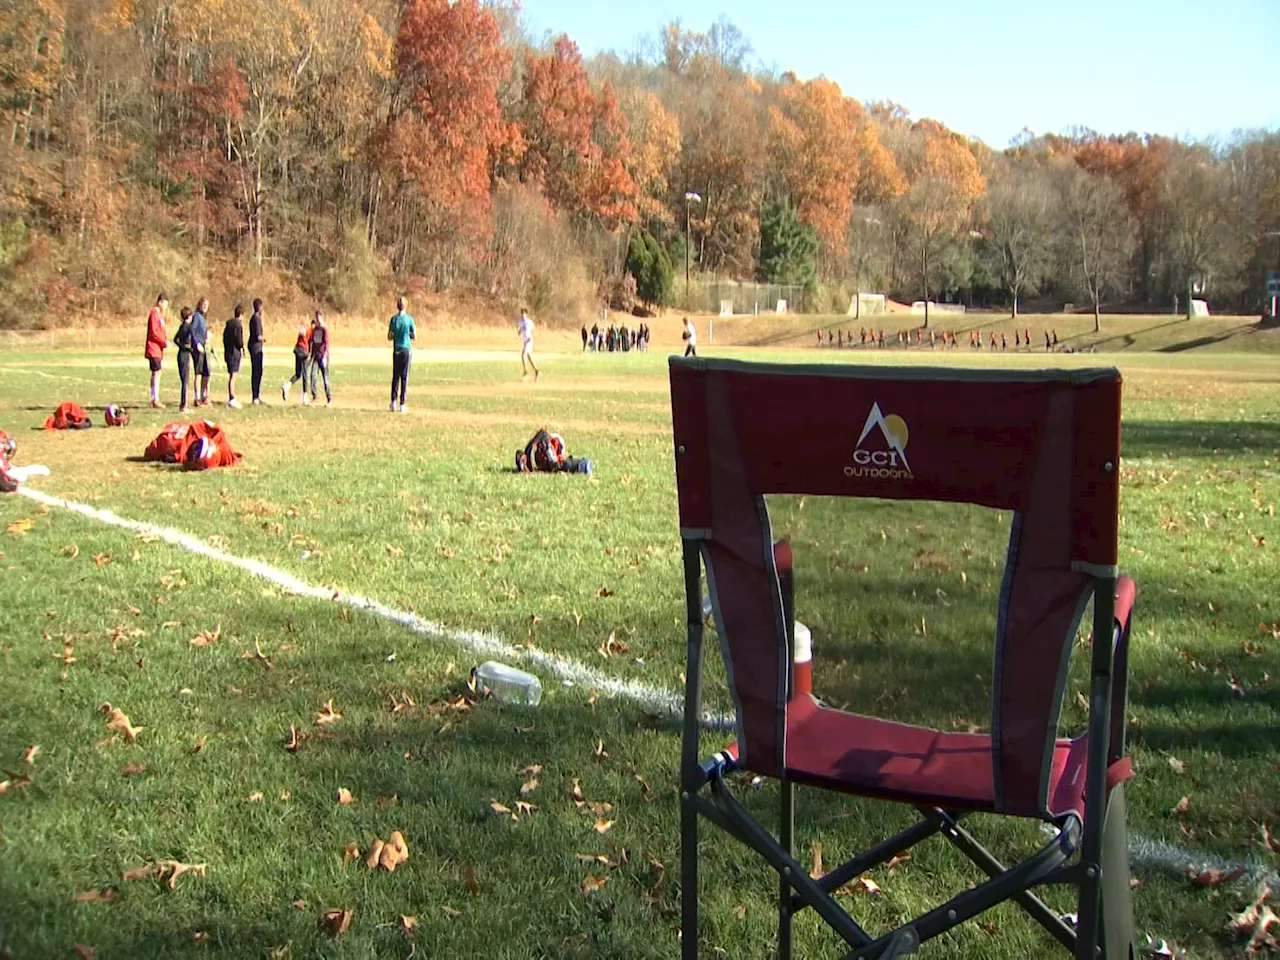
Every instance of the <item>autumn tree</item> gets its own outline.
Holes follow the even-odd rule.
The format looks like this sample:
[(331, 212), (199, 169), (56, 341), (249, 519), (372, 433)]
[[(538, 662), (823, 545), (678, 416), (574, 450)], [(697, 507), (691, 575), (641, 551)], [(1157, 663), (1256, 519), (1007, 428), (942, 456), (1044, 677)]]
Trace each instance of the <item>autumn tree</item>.
[(621, 100), (621, 106), (628, 119), (631, 145), (627, 167), (637, 192), (638, 215), (645, 220), (674, 221), (674, 215), (667, 201), (670, 178), (679, 158), (681, 144), (679, 123), (675, 116), (665, 108), (658, 96), (650, 91), (635, 89), (628, 92)]
[[(514, 138), (501, 114), (496, 94), (509, 66), (509, 53), (501, 47), (498, 25), (491, 12), (476, 0), (410, 0), (404, 7), (395, 42), (393, 91), (387, 120), (371, 144), (389, 184), (395, 217), (394, 264), (401, 271), (413, 263), (416, 245), (423, 235), (436, 247), (433, 265), (437, 285), (446, 283), (456, 268), (454, 253), (485, 236), (490, 226), (492, 161)], [(379, 189), (374, 188), (372, 221), (376, 223)]]
[(964, 139), (932, 121), (922, 121), (915, 126), (919, 144), (907, 172), (912, 183), (902, 198), (902, 208), (911, 231), (915, 253), (918, 258), (925, 305), (924, 326), (929, 326), (929, 294), (931, 283), (938, 266), (940, 249), (969, 223), (973, 205), (986, 185), (973, 154)]
[(1165, 169), (1163, 181), (1165, 207), (1167, 211), (1172, 267), (1185, 287), (1185, 317), (1190, 320), (1193, 315), (1192, 299), (1198, 285), (1204, 284), (1213, 273), (1228, 239), (1229, 231), (1221, 170), (1216, 169), (1206, 148), (1182, 148)]
[(1100, 331), (1100, 302), (1105, 294), (1120, 287), (1128, 258), (1132, 250), (1132, 227), (1123, 192), (1115, 183), (1104, 175), (1091, 173), (1077, 166), (1069, 165), (1060, 170), (1058, 176), (1058, 192), (1063, 218), (1063, 243), (1065, 256), (1092, 302), (1096, 332)]
[(1006, 162), (998, 166), (985, 196), (985, 221), (984, 248), (992, 268), (1009, 294), (1011, 317), (1018, 317), (1018, 295), (1029, 289), (1035, 289), (1051, 266), (1055, 225), (1055, 196), (1046, 174), (1033, 167)]

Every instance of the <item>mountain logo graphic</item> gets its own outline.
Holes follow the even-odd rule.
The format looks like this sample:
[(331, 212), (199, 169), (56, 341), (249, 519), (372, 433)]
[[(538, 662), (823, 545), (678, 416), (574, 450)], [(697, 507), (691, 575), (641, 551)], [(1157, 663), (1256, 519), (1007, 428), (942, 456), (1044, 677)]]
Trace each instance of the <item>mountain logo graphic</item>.
[[(884, 415), (877, 401), (873, 402), (863, 428), (856, 442), (853, 457), (854, 464), (845, 468), (845, 475), (851, 477), (882, 479), (905, 479), (913, 476), (906, 453), (909, 437), (909, 429), (904, 419), (896, 414)], [(863, 445), (877, 429), (887, 449), (864, 449)]]

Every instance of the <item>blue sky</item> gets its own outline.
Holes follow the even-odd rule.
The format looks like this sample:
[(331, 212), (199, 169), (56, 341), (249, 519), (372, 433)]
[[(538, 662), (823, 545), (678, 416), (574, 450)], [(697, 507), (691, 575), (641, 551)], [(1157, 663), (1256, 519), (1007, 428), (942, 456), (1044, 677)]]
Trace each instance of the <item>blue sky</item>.
[(704, 31), (723, 13), (745, 33), (759, 62), (806, 78), (824, 74), (859, 100), (892, 99), (909, 109), (913, 117), (929, 116), (1000, 149), (1025, 126), (1040, 134), (1082, 125), (1103, 133), (1148, 132), (1184, 137), (1226, 136), (1235, 128), (1280, 128), (1280, 0), (1021, 0), (692, 0), (522, 0), (526, 21), (533, 34), (568, 32), (587, 55), (609, 49), (628, 54), (666, 22), (678, 18), (686, 28)]

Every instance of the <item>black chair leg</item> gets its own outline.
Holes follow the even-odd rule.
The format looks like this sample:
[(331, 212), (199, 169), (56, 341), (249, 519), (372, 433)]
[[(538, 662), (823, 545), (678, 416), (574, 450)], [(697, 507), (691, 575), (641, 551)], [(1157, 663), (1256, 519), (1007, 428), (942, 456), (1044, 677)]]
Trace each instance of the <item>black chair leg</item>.
[(698, 960), (698, 886), (697, 853), (698, 815), (693, 796), (686, 792), (682, 798), (681, 813), (681, 922), (682, 960)]
[[(777, 955), (780, 960), (791, 960), (793, 952), (792, 888), (787, 878), (779, 874), (779, 922)], [(794, 783), (783, 778), (780, 782), (780, 819), (779, 842), (790, 858), (795, 856), (794, 831)]]

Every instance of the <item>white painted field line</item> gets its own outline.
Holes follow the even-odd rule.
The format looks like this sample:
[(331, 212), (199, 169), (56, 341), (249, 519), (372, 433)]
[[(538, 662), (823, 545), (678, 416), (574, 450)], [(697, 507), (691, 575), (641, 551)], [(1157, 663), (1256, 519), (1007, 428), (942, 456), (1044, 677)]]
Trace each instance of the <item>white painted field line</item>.
[[(213, 547), (182, 531), (121, 517), (114, 512), (56, 497), (23, 485), (18, 492), (46, 506), (62, 508), (90, 519), (123, 529), (155, 536), (172, 545), (215, 561), (233, 566), (270, 582), (293, 595), (339, 603), (398, 624), (420, 635), (448, 640), (482, 657), (524, 662), (564, 680), (597, 689), (601, 695), (629, 700), (660, 714), (682, 716), (683, 696), (668, 690), (629, 680), (618, 679), (579, 662), (541, 649), (512, 646), (496, 636), (475, 631), (455, 629), (385, 605), (375, 600), (307, 583), (280, 569), (258, 560), (236, 556)], [(705, 724), (722, 729), (731, 728), (732, 720), (724, 715), (709, 714), (704, 717)]]
[[(535, 648), (515, 647), (493, 635), (447, 627), (367, 598), (309, 584), (280, 569), (255, 559), (238, 557), (215, 548), (182, 531), (121, 517), (113, 512), (56, 497), (25, 486), (17, 492), (43, 505), (65, 509), (90, 519), (138, 533), (154, 535), (172, 545), (263, 578), (294, 595), (344, 604), (401, 625), (419, 635), (448, 640), (481, 656), (524, 662), (566, 680), (597, 689), (602, 695), (629, 700), (655, 712), (678, 717), (683, 713), (683, 697), (675, 692), (633, 681), (619, 680), (569, 658)], [(1242, 882), (1262, 882), (1280, 888), (1280, 875), (1257, 860), (1233, 861), (1208, 855), (1194, 855), (1180, 846), (1132, 835), (1129, 845), (1133, 863), (1178, 873), (1215, 867), (1230, 872), (1240, 870)], [(723, 729), (732, 728), (732, 719), (723, 715), (704, 715), (704, 724)]]

